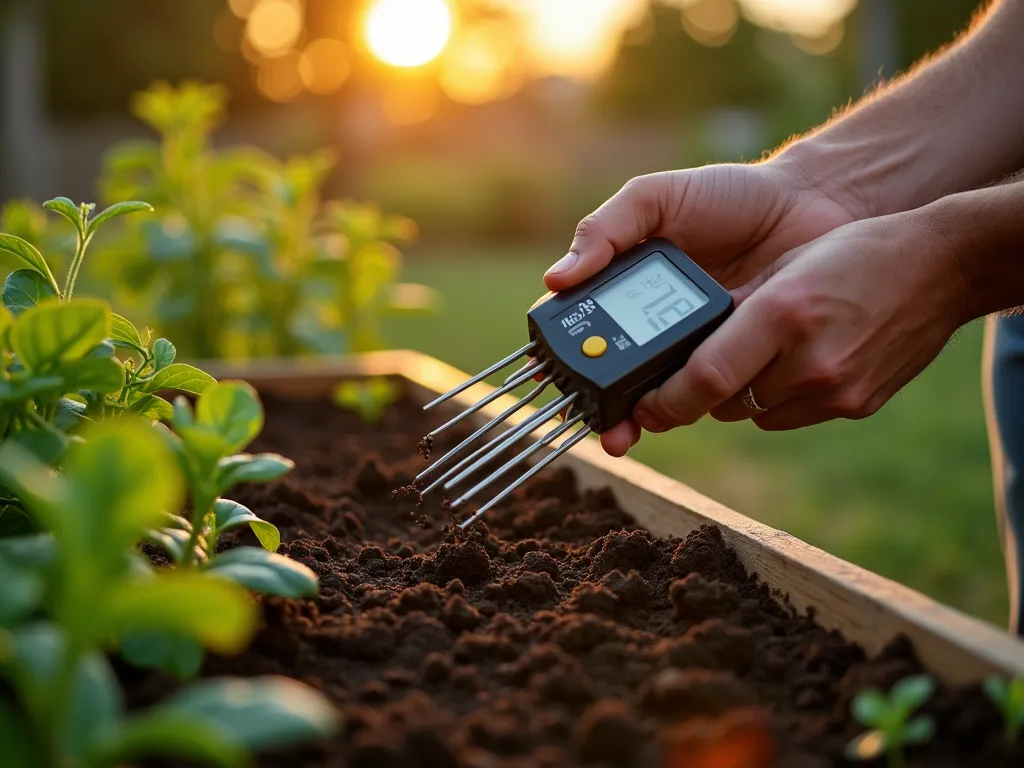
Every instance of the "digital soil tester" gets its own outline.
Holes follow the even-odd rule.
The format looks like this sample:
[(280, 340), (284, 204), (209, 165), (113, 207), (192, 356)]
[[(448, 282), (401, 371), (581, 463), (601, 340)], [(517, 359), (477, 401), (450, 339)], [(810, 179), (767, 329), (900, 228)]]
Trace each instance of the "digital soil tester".
[[(418, 482), (449, 464), (449, 469), (424, 488), (423, 494), (443, 484), (448, 491), (494, 460), (507, 448), (564, 411), (563, 421), (510, 461), (506, 462), (451, 503), (456, 508), (544, 447), (576, 428), (559, 446), (460, 525), (465, 528), (512, 491), (592, 432), (601, 434), (630, 417), (638, 400), (681, 368), (693, 352), (733, 311), (732, 296), (681, 251), (665, 239), (649, 239), (617, 257), (597, 275), (568, 290), (543, 296), (527, 313), (529, 344), (425, 406), (425, 410), (447, 400), (499, 370), (526, 356), (531, 362), (508, 378), (503, 386), (428, 435), (432, 439), (508, 392), (535, 378), (541, 378), (532, 391), (421, 472)], [(501, 433), (453, 464), (472, 444), (538, 396), (552, 384), (561, 394), (511, 430)]]

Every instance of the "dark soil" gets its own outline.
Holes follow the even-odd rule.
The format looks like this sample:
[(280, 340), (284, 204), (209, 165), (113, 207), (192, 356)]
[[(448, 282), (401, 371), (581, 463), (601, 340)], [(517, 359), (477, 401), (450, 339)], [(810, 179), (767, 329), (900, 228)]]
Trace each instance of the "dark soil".
[[(244, 656), (208, 659), (203, 675), (284, 674), (319, 688), (335, 700), (348, 725), (331, 743), (261, 758), (260, 765), (278, 768), (396, 766), (415, 768), (608, 765), (713, 768), (807, 767), (843, 765), (842, 748), (861, 729), (848, 715), (851, 697), (865, 685), (885, 687), (921, 669), (909, 644), (900, 640), (870, 662), (859, 648), (790, 611), (738, 563), (713, 526), (696, 531), (685, 540), (655, 540), (635, 524), (607, 491), (579, 493), (572, 474), (562, 467), (541, 474), (467, 533), (454, 529), (437, 499), (418, 507), (415, 496), (396, 494), (424, 465), (416, 441), (439, 421), (403, 401), (375, 427), (325, 405), (265, 400), (268, 425), (253, 450), (276, 450), (296, 460), (296, 471), (280, 483), (236, 489), (232, 496), (281, 528), (282, 552), (313, 568), (321, 579), (321, 595), (313, 601), (262, 600), (266, 624)], [(1024, 766), (1024, 749), (1011, 755), (999, 746), (1000, 716), (977, 689), (941, 689), (926, 708), (937, 720), (939, 734), (932, 745), (910, 749), (910, 766)], [(150, 704), (174, 686), (161, 674), (124, 670), (130, 705)]]

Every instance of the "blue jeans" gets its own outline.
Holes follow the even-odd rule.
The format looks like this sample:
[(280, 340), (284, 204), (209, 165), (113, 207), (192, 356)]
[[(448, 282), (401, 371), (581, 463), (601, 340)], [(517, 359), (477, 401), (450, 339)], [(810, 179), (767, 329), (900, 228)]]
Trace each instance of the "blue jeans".
[(993, 469), (996, 508), (999, 531), (1005, 559), (1010, 599), (1010, 631), (1024, 636), (1024, 577), (1021, 568), (1024, 563), (1024, 314), (1010, 317), (990, 317), (986, 319), (983, 373), (985, 403)]

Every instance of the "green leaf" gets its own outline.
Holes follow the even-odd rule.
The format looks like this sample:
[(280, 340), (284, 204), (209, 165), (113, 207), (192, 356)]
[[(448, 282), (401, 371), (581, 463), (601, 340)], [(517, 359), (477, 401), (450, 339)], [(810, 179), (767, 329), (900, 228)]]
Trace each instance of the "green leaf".
[(120, 392), (125, 382), (125, 369), (117, 359), (92, 357), (71, 362), (61, 367), (61, 373), (65, 381), (65, 385), (68, 390), (83, 390), (103, 394)]
[(27, 310), (16, 319), (10, 331), (12, 348), (23, 365), (32, 372), (42, 372), (71, 360), (80, 359), (109, 336), (110, 326), (110, 309), (105, 302), (86, 299), (78, 299), (64, 304), (49, 303)]
[(27, 617), (39, 606), (44, 590), (42, 578), (37, 574), (19, 567), (0, 554), (0, 583), (4, 586), (0, 591), (0, 626), (10, 626)]
[(118, 314), (112, 312), (111, 317), (111, 329), (110, 338), (116, 345), (129, 347), (140, 351), (144, 349), (144, 343), (138, 330), (129, 320)]
[(863, 761), (872, 760), (883, 755), (886, 750), (888, 742), (884, 732), (876, 730), (871, 730), (853, 739), (845, 746), (844, 753), (847, 759), (854, 761)]
[(265, 549), (274, 553), (280, 545), (281, 540), (280, 533), (276, 526), (261, 519), (246, 507), (232, 500), (220, 498), (215, 503), (214, 508), (216, 523), (216, 529), (218, 533), (243, 525), (247, 524)]
[(107, 340), (105, 340), (89, 351), (87, 358), (109, 359), (113, 358), (117, 352), (114, 344)]
[(0, 557), (19, 568), (37, 571), (51, 567), (55, 563), (57, 553), (56, 542), (49, 533), (38, 533), (29, 535), (7, 538), (0, 538)]
[(851, 710), (855, 719), (863, 725), (871, 727), (877, 726), (885, 716), (888, 709), (888, 703), (883, 695), (875, 690), (869, 689), (858, 692), (852, 703)]
[(154, 344), (153, 349), (155, 370), (159, 371), (167, 367), (174, 361), (176, 354), (176, 348), (170, 341), (164, 338), (158, 338)]
[(89, 756), (89, 765), (118, 765), (148, 757), (171, 757), (221, 768), (240, 768), (249, 764), (245, 749), (226, 736), (221, 728), (208, 722), (201, 716), (178, 709), (172, 710), (160, 707), (135, 716), (98, 735)]
[(86, 442), (70, 450), (64, 466), (64, 476), (72, 482), (76, 501), (76, 514), (65, 516), (74, 530), (66, 544), (81, 549), (81, 556), (93, 558), (116, 558), (147, 530), (162, 525), (167, 511), (178, 509), (183, 495), (182, 478), (172, 454), (160, 436), (148, 425), (134, 418), (89, 424), (81, 433)]
[(65, 391), (65, 384), (63, 378), (59, 376), (49, 375), (47, 376), (36, 376), (7, 379), (0, 379), (0, 403), (7, 402), (22, 402), (43, 395), (52, 395)]
[(144, 540), (160, 548), (172, 557), (174, 562), (179, 563), (183, 562), (187, 545), (190, 538), (190, 532), (175, 528), (163, 528), (158, 530), (150, 530), (143, 536)]
[(55, 294), (59, 295), (59, 288), (45, 260), (37, 249), (25, 240), (12, 235), (0, 233), (0, 251), (9, 253), (20, 259), (30, 267), (38, 272), (45, 278), (52, 288)]
[(122, 708), (121, 692), (117, 681), (107, 659), (100, 652), (93, 652), (81, 658), (75, 671), (68, 710), (68, 718), (62, 728), (67, 752), (74, 755), (83, 754), (96, 734), (118, 719)]
[(172, 422), (175, 427), (188, 427), (193, 425), (194, 421), (194, 417), (191, 405), (187, 398), (178, 395), (173, 402), (173, 415)]
[(31, 730), (21, 714), (5, 698), (0, 698), (0, 742), (3, 746), (2, 765), (6, 768), (36, 768), (43, 763), (35, 750), (35, 746), (32, 742)]
[(213, 377), (201, 370), (190, 365), (181, 363), (173, 363), (158, 371), (146, 384), (146, 391), (151, 392), (162, 390), (175, 390), (197, 394), (202, 394), (217, 382)]
[(125, 636), (120, 643), (121, 656), (136, 667), (161, 669), (181, 679), (193, 679), (201, 668), (204, 658), (203, 647), (190, 636), (153, 632), (140, 632)]
[(908, 713), (920, 706), (931, 697), (935, 689), (935, 682), (933, 678), (927, 675), (917, 675), (902, 679), (893, 686), (889, 695), (891, 701), (904, 713)]
[(911, 745), (925, 743), (933, 738), (935, 731), (935, 720), (927, 714), (916, 717), (907, 724), (902, 733), (901, 743)]
[(57, 298), (57, 294), (43, 275), (33, 269), (19, 269), (10, 273), (5, 281), (2, 292), (2, 303), (15, 316), (48, 300)]
[(145, 631), (171, 633), (192, 637), (218, 653), (231, 654), (243, 650), (257, 628), (257, 609), (249, 596), (236, 585), (198, 572), (181, 572), (173, 571), (154, 578), (121, 584), (106, 596), (102, 607), (97, 606), (99, 628), (116, 636)]
[(49, 465), (56, 464), (65, 454), (69, 448), (70, 442), (66, 435), (58, 430), (52, 428), (48, 429), (35, 429), (18, 432), (11, 436), (10, 441), (22, 447), (43, 463)]
[(261, 431), (263, 424), (263, 410), (256, 391), (247, 383), (239, 381), (229, 381), (213, 385), (199, 397), (196, 409), (196, 425), (209, 428), (225, 438), (229, 446), (229, 451), (236, 451), (248, 445)]
[(171, 404), (159, 396), (151, 394), (145, 394), (137, 400), (129, 407), (129, 411), (137, 413), (145, 417), (155, 419), (162, 421), (170, 421), (173, 411)]
[(218, 464), (217, 492), (221, 493), (240, 483), (247, 482), (264, 482), (276, 479), (285, 475), (294, 468), (294, 462), (277, 454), (264, 453), (255, 455), (245, 454), (239, 454), (222, 458)]
[(84, 403), (73, 400), (67, 397), (63, 397), (58, 400), (57, 407), (57, 412), (54, 419), (54, 426), (58, 429), (67, 432), (79, 425), (88, 418), (86, 416), (87, 407)]
[(40, 713), (51, 695), (58, 664), (66, 642), (65, 635), (57, 624), (45, 620), (18, 627), (9, 635), (13, 643), (13, 661), (8, 668), (20, 694), (21, 702), (29, 713)]
[(226, 578), (259, 593), (280, 597), (298, 598), (315, 596), (318, 591), (318, 580), (316, 574), (309, 568), (284, 556), (254, 547), (238, 547), (222, 553), (207, 561), (205, 572)]
[(80, 209), (69, 199), (65, 197), (57, 197), (57, 198), (44, 202), (43, 207), (48, 210), (58, 213), (68, 219), (73, 225), (78, 232), (83, 233), (83, 228), (81, 218)]
[(119, 216), (141, 211), (147, 211), (151, 212), (155, 209), (148, 203), (139, 201), (129, 201), (114, 204), (104, 210), (88, 222), (87, 234), (92, 234), (101, 226), (109, 220)]
[(60, 528), (64, 517), (60, 511), (69, 503), (70, 490), (65, 479), (12, 440), (0, 442), (0, 485), (4, 486), (28, 509), (32, 511), (44, 528), (54, 532)]
[(214, 679), (201, 681), (165, 700), (162, 709), (188, 713), (220, 729), (222, 733), (247, 749), (253, 751), (296, 744), (333, 735), (340, 725), (339, 715), (331, 703), (323, 696), (307, 686), (286, 677), (269, 676), (249, 679)]

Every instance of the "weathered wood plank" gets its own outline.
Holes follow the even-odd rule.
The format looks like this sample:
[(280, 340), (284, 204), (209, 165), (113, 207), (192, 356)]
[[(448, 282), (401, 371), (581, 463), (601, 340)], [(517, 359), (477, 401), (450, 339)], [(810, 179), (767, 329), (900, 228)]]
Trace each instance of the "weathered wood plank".
[[(1024, 643), (1002, 630), (943, 605), (918, 592), (842, 560), (778, 530), (755, 521), (629, 458), (617, 459), (605, 455), (596, 440), (585, 440), (561, 460), (576, 471), (582, 487), (609, 487), (622, 507), (655, 535), (681, 537), (709, 522), (718, 526), (745, 566), (773, 588), (787, 594), (793, 605), (802, 611), (812, 606), (821, 625), (836, 629), (872, 654), (901, 633), (913, 641), (924, 664), (948, 682), (975, 682), (990, 673), (1024, 676)], [(361, 358), (301, 363), (270, 361), (254, 365), (228, 367), (217, 364), (207, 366), (219, 379), (228, 376), (244, 378), (261, 390), (293, 397), (319, 397), (328, 394), (340, 377), (397, 374), (410, 381), (413, 394), (425, 401), (468, 378), (458, 370), (419, 353), (392, 351)], [(462, 408), (493, 390), (481, 383), (456, 398), (449, 409)], [(494, 416), (514, 401), (508, 395), (482, 410), (476, 423)], [(534, 410), (527, 406), (510, 420), (510, 426), (527, 418)]]

